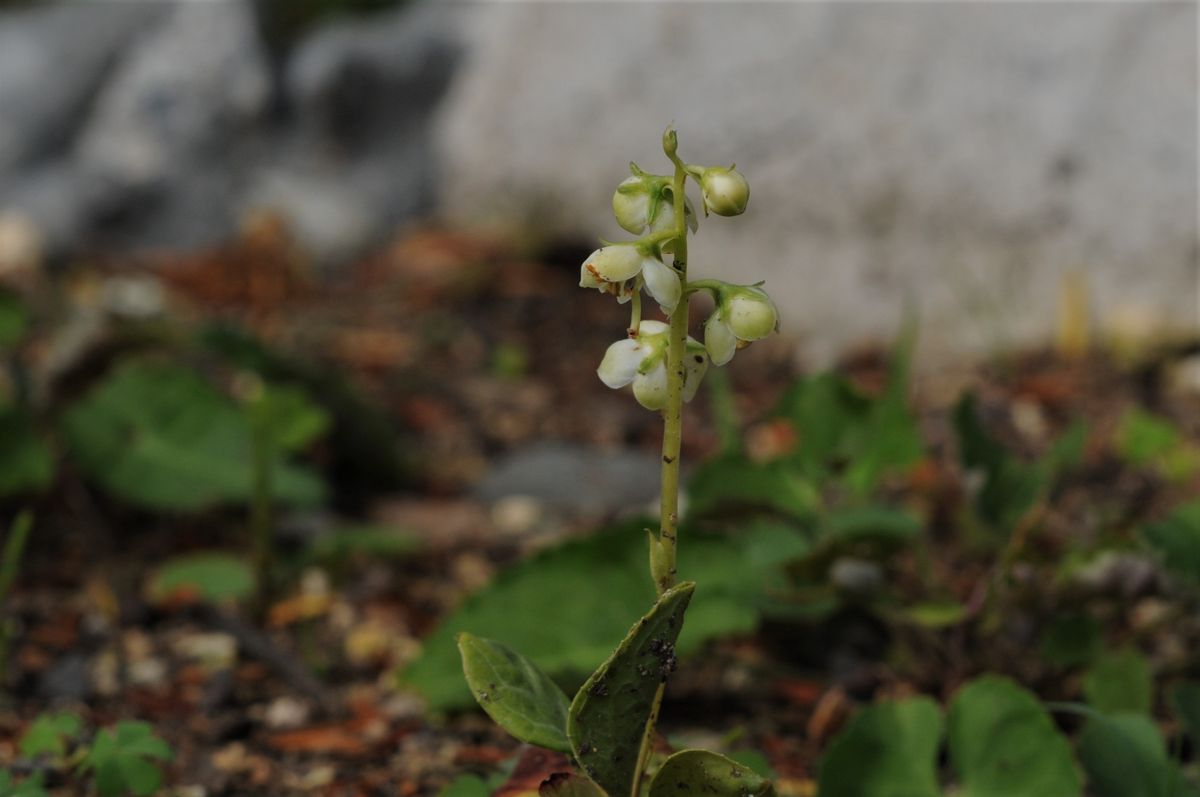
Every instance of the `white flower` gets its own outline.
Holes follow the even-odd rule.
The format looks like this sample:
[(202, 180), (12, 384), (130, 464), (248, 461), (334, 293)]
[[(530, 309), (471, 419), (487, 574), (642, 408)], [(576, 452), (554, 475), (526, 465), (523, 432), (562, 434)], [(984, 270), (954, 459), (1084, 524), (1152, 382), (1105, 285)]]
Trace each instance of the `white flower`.
[(680, 299), (682, 290), (679, 278), (675, 271), (657, 258), (644, 254), (634, 244), (612, 244), (594, 251), (582, 264), (580, 287), (593, 288), (615, 295), (620, 303), (627, 302), (639, 285), (636, 279), (640, 276), (650, 294), (668, 314), (673, 311)]
[(736, 349), (767, 336), (778, 328), (778, 312), (770, 297), (758, 286), (728, 286), (718, 298), (717, 307), (705, 324), (705, 346), (714, 364), (723, 365), (731, 360)]
[[(641, 405), (652, 410), (660, 410), (667, 404), (668, 378), (666, 366), (669, 331), (668, 325), (660, 321), (646, 320), (640, 323), (636, 337), (617, 341), (609, 347), (597, 371), (598, 376), (608, 387), (616, 389), (632, 384), (634, 396)], [(703, 345), (689, 337), (687, 343), (683, 397), (685, 401), (690, 401), (696, 393), (707, 369), (707, 359)]]
[[(619, 184), (612, 201), (614, 215), (620, 227), (633, 234), (641, 234), (649, 228), (650, 234), (673, 229), (675, 224), (673, 192), (667, 178), (645, 174), (628, 177)], [(685, 194), (685, 217), (689, 228), (694, 232), (699, 228), (694, 209)]]
[(690, 171), (700, 182), (704, 206), (706, 214), (710, 212), (723, 216), (735, 216), (743, 213), (748, 203), (750, 190), (746, 178), (732, 167), (711, 167)]

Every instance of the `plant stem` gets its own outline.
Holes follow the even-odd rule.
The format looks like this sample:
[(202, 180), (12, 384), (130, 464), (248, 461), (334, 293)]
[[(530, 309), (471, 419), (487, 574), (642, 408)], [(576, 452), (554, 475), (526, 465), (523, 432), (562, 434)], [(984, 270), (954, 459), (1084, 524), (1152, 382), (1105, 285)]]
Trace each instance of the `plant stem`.
[[(680, 457), (682, 433), (682, 396), (685, 371), (684, 361), (688, 322), (688, 303), (685, 297), (670, 314), (669, 346), (667, 356), (668, 391), (666, 405), (663, 410), (664, 428), (662, 452), (660, 529), (657, 536), (650, 535), (650, 571), (657, 590), (660, 595), (675, 584), (678, 523)], [(684, 186), (686, 175), (681, 161), (668, 152), (675, 164), (673, 197), (676, 225), (673, 254), (673, 266), (683, 285), (687, 283), (687, 235)]]
[(253, 563), (256, 576), (255, 610), (260, 613), (265, 611), (271, 594), (270, 573), (274, 558), (273, 543), (273, 487), (272, 458), (273, 454), (269, 430), (264, 419), (256, 417), (252, 412), (252, 488), (250, 514), (250, 524), (253, 543)]
[[(4, 546), (2, 558), (0, 562), (0, 609), (5, 608), (9, 592), (15, 580), (20, 561), (32, 526), (32, 514), (28, 511), (23, 511), (14, 519)], [(0, 685), (5, 682), (7, 658), (11, 632), (10, 619), (0, 614)]]
[[(669, 345), (667, 355), (668, 388), (666, 405), (663, 410), (664, 427), (661, 480), (661, 511), (659, 534), (649, 534), (651, 576), (660, 596), (674, 585), (677, 572), (676, 563), (683, 391), (685, 372), (684, 360), (688, 327), (688, 298), (685, 294), (670, 315)], [(684, 165), (671, 148), (666, 151), (675, 165), (672, 193), (676, 223), (673, 253), (673, 266), (683, 286), (687, 285), (687, 229), (685, 216)], [(665, 688), (664, 682), (656, 692), (642, 738), (631, 793), (632, 797), (639, 797), (642, 781), (649, 758)]]

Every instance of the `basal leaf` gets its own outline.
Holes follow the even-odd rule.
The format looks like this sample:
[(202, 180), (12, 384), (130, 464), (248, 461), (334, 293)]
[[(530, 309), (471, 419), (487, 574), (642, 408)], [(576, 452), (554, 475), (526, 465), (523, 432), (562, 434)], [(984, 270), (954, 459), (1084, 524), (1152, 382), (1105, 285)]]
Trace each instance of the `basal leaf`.
[(244, 557), (223, 553), (214, 552), (180, 556), (168, 561), (159, 568), (149, 584), (149, 591), (154, 599), (161, 600), (181, 591), (205, 601), (218, 602), (241, 600), (254, 592), (256, 579), (252, 566)]
[(566, 735), (568, 698), (556, 684), (534, 664), (506, 646), (464, 632), (457, 637), (465, 677), (478, 703), (495, 722), (519, 740), (560, 752), (571, 753), (571, 747)]
[(69, 712), (41, 713), (20, 738), (19, 748), (22, 756), (30, 758), (40, 755), (60, 757), (66, 753), (66, 742), (80, 733), (82, 729), (82, 722), (78, 715)]
[(1168, 756), (1163, 738), (1152, 721), (1147, 716), (1129, 714), (1095, 717), (1089, 720), (1080, 736), (1078, 744), (1079, 756), (1087, 774), (1089, 791), (1097, 797), (1191, 797), (1196, 793), (1183, 783), (1181, 774)]
[(1141, 537), (1160, 554), (1167, 569), (1182, 579), (1192, 584), (1200, 584), (1200, 499), (1180, 506), (1163, 521), (1146, 525), (1141, 530)]
[(717, 753), (704, 750), (683, 750), (669, 757), (656, 774), (650, 785), (649, 797), (678, 797), (682, 795), (711, 795), (715, 797), (760, 797), (774, 794), (772, 784), (751, 769)]
[(1089, 705), (1102, 713), (1111, 714), (1140, 714), (1149, 715), (1153, 702), (1153, 678), (1148, 660), (1135, 650), (1126, 649), (1101, 655), (1086, 673), (1083, 680), (1083, 691)]
[(582, 686), (571, 703), (567, 723), (567, 733), (576, 759), (590, 778), (611, 795), (630, 795), (638, 764), (639, 752), (656, 693), (676, 666), (675, 644), (696, 584), (684, 582), (665, 592), (651, 610), (637, 622), (614, 652)]
[(784, 461), (778, 460), (767, 463), (755, 463), (740, 453), (731, 453), (708, 461), (698, 467), (688, 485), (689, 511), (699, 515), (724, 511), (770, 510), (801, 519), (813, 516), (820, 506), (820, 497), (810, 481), (795, 467)]
[(607, 797), (603, 791), (594, 783), (585, 777), (575, 773), (554, 773), (541, 784), (538, 791), (538, 797)]
[[(655, 522), (644, 519), (612, 527), (541, 553), (500, 573), (490, 585), (469, 598), (424, 641), (422, 656), (402, 674), (402, 682), (418, 689), (435, 710), (470, 705), (473, 699), (462, 678), (455, 638), (460, 631), (493, 637), (539, 663), (543, 670), (565, 685), (577, 685), (613, 650), (631, 625), (655, 599), (652, 583), (646, 573), (646, 528)], [(807, 538), (792, 526), (757, 521), (731, 534), (702, 533), (687, 525), (681, 531), (679, 574), (705, 584), (689, 609), (689, 620), (676, 648), (681, 656), (716, 635), (751, 632), (757, 625), (767, 583), (780, 571), (780, 565), (807, 552)]]
[(0, 459), (0, 496), (11, 495), (40, 489), (50, 483), (54, 474), (54, 460), (51, 450), (38, 433), (30, 415), (18, 407), (0, 408), (0, 452), (4, 452)]
[(964, 687), (953, 700), (947, 719), (947, 738), (951, 762), (960, 782), (960, 794), (964, 797), (1078, 797), (1082, 789), (1082, 778), (1074, 762), (1069, 743), (1055, 726), (1049, 714), (1037, 698), (1008, 679), (986, 675)]
[[(152, 509), (186, 511), (249, 500), (253, 488), (250, 422), (242, 410), (196, 374), (180, 366), (135, 362), (118, 369), (71, 407), (63, 416), (63, 430), (73, 456), (91, 478), (122, 499)], [(313, 504), (323, 500), (324, 487), (313, 473), (279, 458), (273, 467), (275, 498), (284, 503)]]
[(869, 707), (856, 716), (833, 741), (821, 762), (818, 777), (818, 794), (822, 797), (941, 797), (935, 768), (941, 733), (941, 716), (938, 706), (930, 698), (919, 697), (901, 701), (879, 704)]

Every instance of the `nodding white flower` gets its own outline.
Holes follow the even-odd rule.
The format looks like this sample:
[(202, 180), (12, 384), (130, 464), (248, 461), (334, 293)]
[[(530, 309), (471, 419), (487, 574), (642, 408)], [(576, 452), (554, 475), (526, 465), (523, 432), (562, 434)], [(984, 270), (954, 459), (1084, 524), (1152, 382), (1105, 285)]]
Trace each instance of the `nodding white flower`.
[[(641, 234), (648, 228), (651, 234), (675, 228), (673, 191), (668, 178), (639, 172), (621, 182), (613, 196), (612, 205), (615, 218), (621, 227), (632, 234)], [(685, 217), (688, 227), (694, 232), (699, 228), (695, 213), (689, 199), (684, 195)]]
[(595, 251), (582, 263), (580, 286), (612, 294), (622, 303), (628, 301), (639, 284), (639, 276), (650, 294), (668, 314), (674, 310), (681, 297), (682, 287), (677, 273), (659, 259), (644, 253), (635, 244), (611, 244)]
[[(647, 320), (640, 322), (636, 336), (615, 342), (608, 349), (597, 371), (598, 376), (608, 387), (616, 389), (632, 384), (635, 399), (647, 409), (660, 410), (666, 405), (668, 386), (666, 363), (669, 344), (669, 326), (663, 322)], [(707, 369), (708, 361), (703, 345), (689, 337), (687, 341), (683, 393), (684, 401), (690, 401), (696, 393)]]
[(718, 295), (716, 308), (705, 324), (704, 343), (712, 362), (717, 365), (724, 365), (732, 359), (735, 350), (764, 337), (778, 329), (778, 311), (767, 293), (757, 286), (726, 286)]
[(706, 214), (710, 212), (722, 216), (735, 216), (743, 213), (748, 203), (750, 191), (748, 183), (743, 175), (732, 166), (726, 167), (689, 168), (689, 172), (699, 180)]

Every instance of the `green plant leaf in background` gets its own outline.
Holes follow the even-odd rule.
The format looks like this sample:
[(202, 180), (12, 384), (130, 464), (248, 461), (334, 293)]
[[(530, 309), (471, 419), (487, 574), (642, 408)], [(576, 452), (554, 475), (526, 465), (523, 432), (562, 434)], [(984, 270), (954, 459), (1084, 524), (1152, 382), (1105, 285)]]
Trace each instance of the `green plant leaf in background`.
[[(490, 585), (467, 599), (424, 641), (422, 654), (401, 676), (402, 682), (418, 690), (436, 711), (470, 705), (473, 699), (461, 676), (455, 637), (460, 630), (496, 638), (530, 658), (563, 684), (578, 684), (622, 639), (631, 625), (655, 599), (653, 586), (645, 574), (647, 521), (634, 520), (542, 552), (500, 573)], [(766, 585), (785, 563), (808, 552), (807, 538), (792, 526), (758, 521), (730, 534), (703, 533), (688, 525), (680, 533), (688, 541), (679, 551), (679, 573), (705, 585), (689, 608), (688, 620), (676, 650), (681, 657), (714, 636), (752, 631), (757, 626)]]
[(1173, 710), (1193, 739), (1193, 743), (1200, 741), (1200, 683), (1192, 681), (1175, 684), (1170, 692), (1169, 699)]
[(80, 766), (94, 772), (97, 790), (102, 797), (120, 797), (130, 792), (139, 797), (155, 794), (162, 784), (162, 773), (158, 762), (171, 760), (172, 754), (169, 746), (155, 734), (153, 727), (144, 722), (122, 721), (110, 730), (102, 730), (98, 733), (88, 754)]
[[(90, 477), (119, 497), (146, 508), (181, 511), (198, 510), (225, 503), (248, 502), (252, 488), (250, 423), (239, 407), (190, 370), (174, 365), (133, 362), (120, 368), (80, 400), (63, 417), (63, 428), (72, 453)], [(282, 460), (273, 468), (275, 498), (284, 503), (311, 505), (324, 500), (324, 487), (313, 472)]]
[(1074, 761), (1068, 740), (1056, 728), (1049, 714), (1037, 698), (1008, 679), (986, 675), (961, 688), (952, 703), (947, 717), (946, 730), (950, 759), (958, 778), (962, 797), (1078, 797), (1082, 790), (1082, 777)]
[(0, 452), (4, 452), (0, 459), (0, 497), (38, 490), (49, 484), (54, 477), (54, 458), (49, 447), (37, 433), (33, 420), (25, 411), (17, 407), (0, 408)]
[(684, 622), (684, 616), (695, 589), (695, 583), (683, 582), (664, 592), (648, 613), (636, 623), (614, 652), (583, 684), (572, 701), (568, 712), (567, 733), (576, 759), (588, 776), (611, 795), (631, 795), (639, 766), (639, 750), (652, 713), (654, 696), (676, 666), (675, 645)]
[(1100, 626), (1092, 616), (1081, 612), (1070, 612), (1054, 616), (1042, 633), (1040, 647), (1042, 655), (1049, 663), (1059, 667), (1075, 667), (1089, 663), (1100, 653), (1103, 642)]
[(1125, 649), (1120, 651), (1106, 653), (1097, 658), (1085, 675), (1082, 686), (1086, 701), (1093, 708), (1105, 714), (1149, 714), (1153, 704), (1153, 678), (1148, 660), (1135, 650)]
[(876, 704), (863, 710), (835, 737), (821, 761), (818, 777), (818, 794), (822, 797), (940, 797), (936, 767), (942, 723), (939, 707), (930, 698), (918, 697), (900, 701)]
[(740, 453), (729, 453), (703, 463), (697, 468), (688, 483), (689, 512), (699, 515), (705, 515), (719, 511), (772, 510), (791, 517), (803, 519), (812, 517), (820, 508), (820, 497), (813, 485), (790, 463), (780, 460), (756, 464)]
[(59, 712), (39, 714), (20, 739), (19, 746), (22, 756), (30, 758), (40, 755), (47, 755), (59, 759), (66, 754), (68, 741), (78, 736), (82, 730), (82, 722), (79, 716), (70, 712)]
[(1089, 791), (1096, 797), (1196, 797), (1197, 791), (1184, 782), (1178, 767), (1169, 759), (1163, 738), (1155, 724), (1146, 715), (1095, 716), (1088, 721), (1078, 741), (1079, 756), (1087, 775)]
[(1132, 408), (1124, 414), (1118, 424), (1114, 441), (1117, 452), (1125, 461), (1138, 466), (1155, 468), (1168, 479), (1177, 480), (1187, 479), (1200, 468), (1200, 449), (1188, 442), (1178, 428), (1169, 421), (1140, 408)]
[(553, 773), (539, 786), (538, 797), (607, 797), (600, 787), (585, 777), (575, 773)]
[(243, 600), (253, 594), (256, 584), (255, 574), (250, 562), (243, 556), (214, 552), (185, 555), (172, 559), (160, 566), (150, 581), (149, 592), (153, 600), (163, 600), (181, 591), (205, 601), (217, 603)]
[(11, 348), (17, 344), (24, 335), (28, 325), (28, 311), (18, 295), (12, 292), (0, 289), (0, 350)]
[(11, 773), (0, 769), (0, 797), (48, 797), (43, 784), (43, 773), (36, 773), (28, 778), (21, 782), (15, 782)]
[(1180, 578), (1193, 585), (1200, 585), (1200, 499), (1178, 506), (1165, 520), (1145, 525), (1141, 530), (1141, 536), (1146, 543), (1159, 553), (1166, 568)]
[(670, 756), (655, 775), (649, 787), (649, 797), (678, 797), (682, 795), (711, 795), (715, 797), (760, 797), (774, 793), (772, 783), (752, 770), (722, 755), (704, 750), (683, 750)]
[(458, 638), (464, 675), (478, 703), (493, 720), (514, 737), (522, 741), (559, 752), (572, 753), (566, 734), (568, 698), (556, 684), (532, 662), (502, 644), (463, 632)]
[(460, 775), (439, 792), (438, 797), (491, 797), (492, 791), (487, 782), (475, 775)]
[(312, 402), (304, 391), (294, 386), (286, 385), (264, 385), (261, 394), (255, 397), (250, 407), (251, 421), (269, 435), (272, 445), (277, 450), (287, 452), (299, 451), (325, 433), (329, 426), (329, 416), (322, 407)]

